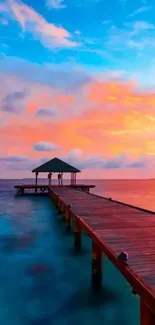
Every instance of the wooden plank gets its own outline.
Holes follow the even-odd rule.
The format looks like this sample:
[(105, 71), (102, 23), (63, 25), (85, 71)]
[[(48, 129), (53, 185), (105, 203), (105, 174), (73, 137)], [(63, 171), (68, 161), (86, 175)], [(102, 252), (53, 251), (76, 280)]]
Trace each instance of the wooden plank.
[[(53, 187), (54, 192), (60, 196), (65, 205), (72, 204), (71, 212), (73, 217), (80, 222), (82, 228), (86, 230), (94, 242), (109, 258), (125, 277), (138, 294), (142, 297), (151, 310), (155, 311), (155, 228), (155, 217), (153, 213), (125, 205), (112, 201), (70, 188), (57, 188), (56, 193)], [(126, 265), (118, 260), (117, 256), (123, 250), (127, 251), (129, 255), (128, 264)]]

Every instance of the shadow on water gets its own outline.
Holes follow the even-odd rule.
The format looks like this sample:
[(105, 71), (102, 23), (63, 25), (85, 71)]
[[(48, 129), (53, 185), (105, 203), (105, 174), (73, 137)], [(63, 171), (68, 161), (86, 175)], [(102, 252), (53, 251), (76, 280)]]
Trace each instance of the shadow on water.
[(121, 302), (121, 298), (119, 294), (111, 290), (111, 288), (105, 287), (95, 292), (91, 287), (86, 287), (82, 285), (75, 289), (73, 288), (71, 293), (66, 286), (66, 290), (62, 291), (63, 286), (59, 283), (58, 285), (59, 278), (56, 274), (54, 267), (53, 266), (53, 271), (50, 267), (44, 275), (35, 277), (32, 289), (26, 298), (28, 301), (35, 300), (38, 296), (42, 303), (42, 307), (51, 312), (49, 312), (43, 316), (38, 317), (38, 320), (31, 321), (30, 324), (41, 324), (44, 322), (46, 322), (42, 324), (58, 324), (65, 323), (66, 318), (68, 320), (68, 324), (72, 324), (72, 317), (75, 323), (79, 316), (81, 320), (87, 313), (87, 322), (91, 316), (92, 318), (92, 313), (97, 315), (99, 313), (99, 318), (94, 324), (100, 324), (102, 317), (103, 317), (107, 307), (110, 308), (110, 307), (117, 310), (117, 313), (114, 313), (112, 317), (115, 325), (119, 324), (120, 320), (124, 322), (122, 324), (126, 325), (127, 324), (121, 311), (118, 307)]
[(76, 251), (74, 247), (69, 247), (67, 251), (66, 249), (66, 255), (73, 257), (77, 257), (80, 256), (78, 257), (86, 256), (90, 255), (90, 249), (86, 247), (82, 246), (80, 250), (78, 251), (77, 249)]
[(98, 309), (101, 305), (103, 309), (106, 304), (113, 304), (117, 302), (120, 300), (119, 296), (111, 290), (110, 289), (105, 287), (97, 290), (92, 289), (94, 288), (88, 287), (84, 288), (82, 287), (74, 293), (73, 294), (66, 303), (66, 306), (73, 311), (80, 311), (83, 309), (93, 308), (97, 308)]
[(87, 288), (81, 288), (72, 294), (68, 300), (67, 298), (64, 305), (57, 311), (55, 315), (51, 315), (56, 319), (56, 317), (66, 316), (70, 313), (74, 313), (81, 312), (82, 314), (82, 310), (88, 310), (92, 308), (94, 311), (94, 307), (96, 309), (100, 309), (101, 306), (104, 310), (104, 308), (106, 304), (112, 304), (116, 303), (119, 299), (120, 298), (107, 288), (101, 289), (97, 292), (98, 291), (94, 292), (95, 291), (91, 288), (85, 287)]
[[(74, 245), (74, 231), (72, 230), (68, 231), (66, 225), (67, 224), (63, 221), (62, 220), (62, 216), (61, 216), (58, 214), (56, 214), (55, 225), (56, 227), (56, 231), (59, 237), (61, 236), (61, 240), (65, 240), (68, 238), (70, 238), (72, 244), (69, 246), (65, 246), (65, 244), (63, 248), (65, 255), (66, 255), (74, 257), (79, 256), (84, 256), (89, 254), (90, 256), (90, 247), (87, 246), (89, 245), (85, 245), (85, 240), (86, 236), (87, 235), (83, 234), (82, 241), (81, 249), (78, 251), (75, 250)], [(53, 225), (53, 222), (52, 223)]]

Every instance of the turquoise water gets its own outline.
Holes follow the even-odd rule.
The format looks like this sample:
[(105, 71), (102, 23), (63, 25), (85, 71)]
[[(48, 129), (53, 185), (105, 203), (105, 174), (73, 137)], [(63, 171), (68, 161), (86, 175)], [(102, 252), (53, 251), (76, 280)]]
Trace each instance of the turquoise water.
[(97, 325), (101, 324), (108, 325), (116, 324), (133, 325), (139, 325), (139, 297), (132, 295), (131, 288), (124, 278), (114, 267), (106, 257), (103, 261), (103, 285), (101, 291), (97, 293), (93, 293), (91, 286), (91, 239), (85, 235), (83, 237), (83, 247), (80, 254), (75, 253), (73, 246), (73, 234), (66, 234), (65, 226), (55, 208), (47, 197), (15, 197), (13, 191), (5, 191), (0, 191), (0, 256), (1, 260), (0, 267), (0, 324), (23, 325), (77, 325), (82, 324)]

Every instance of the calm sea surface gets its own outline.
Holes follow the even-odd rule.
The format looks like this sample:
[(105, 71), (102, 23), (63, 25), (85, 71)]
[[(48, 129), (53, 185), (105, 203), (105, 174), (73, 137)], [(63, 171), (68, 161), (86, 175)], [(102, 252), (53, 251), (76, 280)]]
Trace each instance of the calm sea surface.
[[(133, 296), (129, 285), (123, 277), (105, 257), (104, 261), (103, 270), (103, 288), (100, 293), (94, 294), (91, 289), (91, 241), (88, 237), (84, 235), (83, 242), (83, 248), (80, 254), (75, 254), (73, 247), (73, 234), (67, 235), (63, 224), (60, 217), (51, 202), (45, 197), (16, 197), (13, 185), (19, 183), (30, 183), (33, 181), (27, 180), (0, 180), (0, 289), (0, 325), (78, 325), (83, 324), (96, 325), (102, 324), (107, 325), (139, 325), (139, 296)], [(96, 194), (115, 199), (149, 209), (155, 210), (155, 180), (90, 180), (79, 182), (96, 184), (96, 188), (93, 190)]]

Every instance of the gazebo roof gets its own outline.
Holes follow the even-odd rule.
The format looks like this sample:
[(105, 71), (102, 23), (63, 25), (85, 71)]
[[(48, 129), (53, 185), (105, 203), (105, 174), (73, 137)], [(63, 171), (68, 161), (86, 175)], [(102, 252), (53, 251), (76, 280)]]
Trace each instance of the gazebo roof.
[(75, 173), (80, 172), (80, 170), (59, 159), (55, 157), (55, 158), (52, 159), (43, 164), (36, 168), (31, 171), (34, 172), (55, 172), (62, 173), (60, 172), (67, 173)]

